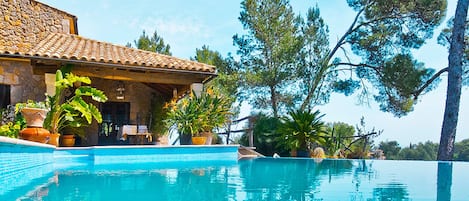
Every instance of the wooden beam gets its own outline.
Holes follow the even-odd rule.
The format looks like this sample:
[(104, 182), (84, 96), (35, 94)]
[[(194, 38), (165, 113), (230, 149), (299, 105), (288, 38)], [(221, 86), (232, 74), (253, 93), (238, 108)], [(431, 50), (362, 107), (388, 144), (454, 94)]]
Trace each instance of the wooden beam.
[(3, 60), (7, 61), (11, 61), (26, 62), (30, 62), (30, 59), (19, 58), (9, 57), (0, 57), (0, 61), (4, 61)]
[(190, 93), (190, 85), (186, 85), (184, 86), (179, 86), (177, 89), (177, 94), (178, 98), (182, 98), (185, 94)]
[[(56, 73), (57, 69), (61, 69), (60, 68), (59, 66), (47, 65), (34, 65), (33, 63), (33, 74), (38, 75), (44, 75), (46, 73)], [(41, 67), (38, 67), (39, 66)]]
[[(200, 74), (178, 73), (155, 72), (132, 70), (113, 68), (92, 67), (84, 66), (74, 66), (72, 70), (73, 73), (82, 76), (94, 77), (106, 79), (137, 82), (148, 83), (170, 84), (183, 85), (189, 85), (195, 82), (201, 82), (209, 76)], [(46, 65), (36, 64), (34, 68), (34, 74), (54, 73), (58, 66), (54, 66)]]

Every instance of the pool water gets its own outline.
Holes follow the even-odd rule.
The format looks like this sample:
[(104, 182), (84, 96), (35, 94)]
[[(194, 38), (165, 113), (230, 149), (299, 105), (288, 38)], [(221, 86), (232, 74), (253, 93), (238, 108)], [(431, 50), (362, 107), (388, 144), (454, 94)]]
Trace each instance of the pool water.
[(368, 201), (373, 200), (469, 200), (469, 163), (457, 162), (450, 163), (444, 162), (360, 160), (328, 160), (273, 158), (250, 159), (231, 162), (175, 162), (120, 164), (92, 164), (69, 166), (65, 164), (55, 165), (53, 174), (46, 176), (43, 183), (34, 182), (27, 193), (18, 197), (9, 197), (5, 200), (64, 200), (83, 200), (87, 201), (106, 200), (118, 201), (123, 200), (169, 200), (173, 201), (186, 200), (202, 200), (206, 201), (225, 200), (360, 200)]

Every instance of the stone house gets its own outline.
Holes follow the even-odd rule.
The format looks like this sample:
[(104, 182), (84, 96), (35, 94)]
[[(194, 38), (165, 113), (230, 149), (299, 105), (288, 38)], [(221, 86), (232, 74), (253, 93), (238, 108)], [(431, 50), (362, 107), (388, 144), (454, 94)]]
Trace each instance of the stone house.
[[(155, 97), (169, 99), (182, 96), (193, 88), (199, 88), (217, 74), (214, 66), (145, 51), (135, 49), (82, 37), (78, 35), (77, 17), (73, 15), (34, 0), (1, 0), (0, 5), (0, 107), (29, 100), (44, 101), (47, 88), (53, 87), (54, 73), (58, 69), (65, 65), (71, 65), (73, 74), (90, 77), (92, 81), (92, 86), (104, 91), (109, 98), (108, 102), (99, 105), (105, 123), (113, 128), (125, 124), (145, 124), (150, 114), (151, 99)], [(115, 142), (115, 128), (111, 133), (103, 133), (102, 125), (93, 124), (87, 131), (87, 140), (82, 142), (82, 145), (95, 145)]]

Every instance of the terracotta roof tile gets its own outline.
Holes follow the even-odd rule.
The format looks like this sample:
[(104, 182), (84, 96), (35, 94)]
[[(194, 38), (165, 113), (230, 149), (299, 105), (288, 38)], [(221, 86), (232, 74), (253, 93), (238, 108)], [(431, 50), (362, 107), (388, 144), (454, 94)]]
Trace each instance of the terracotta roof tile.
[(162, 68), (179, 70), (194, 71), (212, 73), (216, 71), (214, 66), (161, 54), (117, 45), (85, 38), (77, 35), (54, 33), (48, 33), (46, 37), (33, 46), (28, 50), (20, 51), (0, 50), (0, 54), (6, 54), (37, 57), (42, 57), (45, 59), (61, 59), (110, 64), (114, 64), (126, 66), (134, 66), (154, 68)]

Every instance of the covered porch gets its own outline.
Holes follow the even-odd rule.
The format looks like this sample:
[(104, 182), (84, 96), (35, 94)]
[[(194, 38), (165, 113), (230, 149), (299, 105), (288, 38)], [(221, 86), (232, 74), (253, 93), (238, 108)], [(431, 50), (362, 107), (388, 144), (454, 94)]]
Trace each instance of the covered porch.
[(51, 33), (28, 52), (24, 53), (10, 53), (10, 57), (20, 57), (30, 59), (34, 75), (43, 75), (48, 93), (53, 89), (56, 70), (66, 66), (71, 68), (71, 72), (77, 75), (90, 77), (92, 81), (92, 86), (103, 91), (109, 99), (106, 103), (97, 104), (103, 116), (103, 123), (99, 124), (95, 123), (86, 128), (87, 137), (76, 144), (81, 146), (104, 145), (135, 144), (143, 143), (135, 140), (132, 142), (131, 136), (124, 136), (128, 139), (122, 140), (122, 129), (124, 125), (133, 125), (137, 127), (136, 133), (143, 133), (147, 135), (152, 132), (143, 128), (149, 128), (150, 120), (155, 117), (151, 110), (152, 106), (152, 100), (162, 99), (166, 102), (183, 96), (191, 90), (201, 90), (203, 85), (216, 76), (216, 70), (213, 66), (174, 57), (93, 40), (70, 34)]

